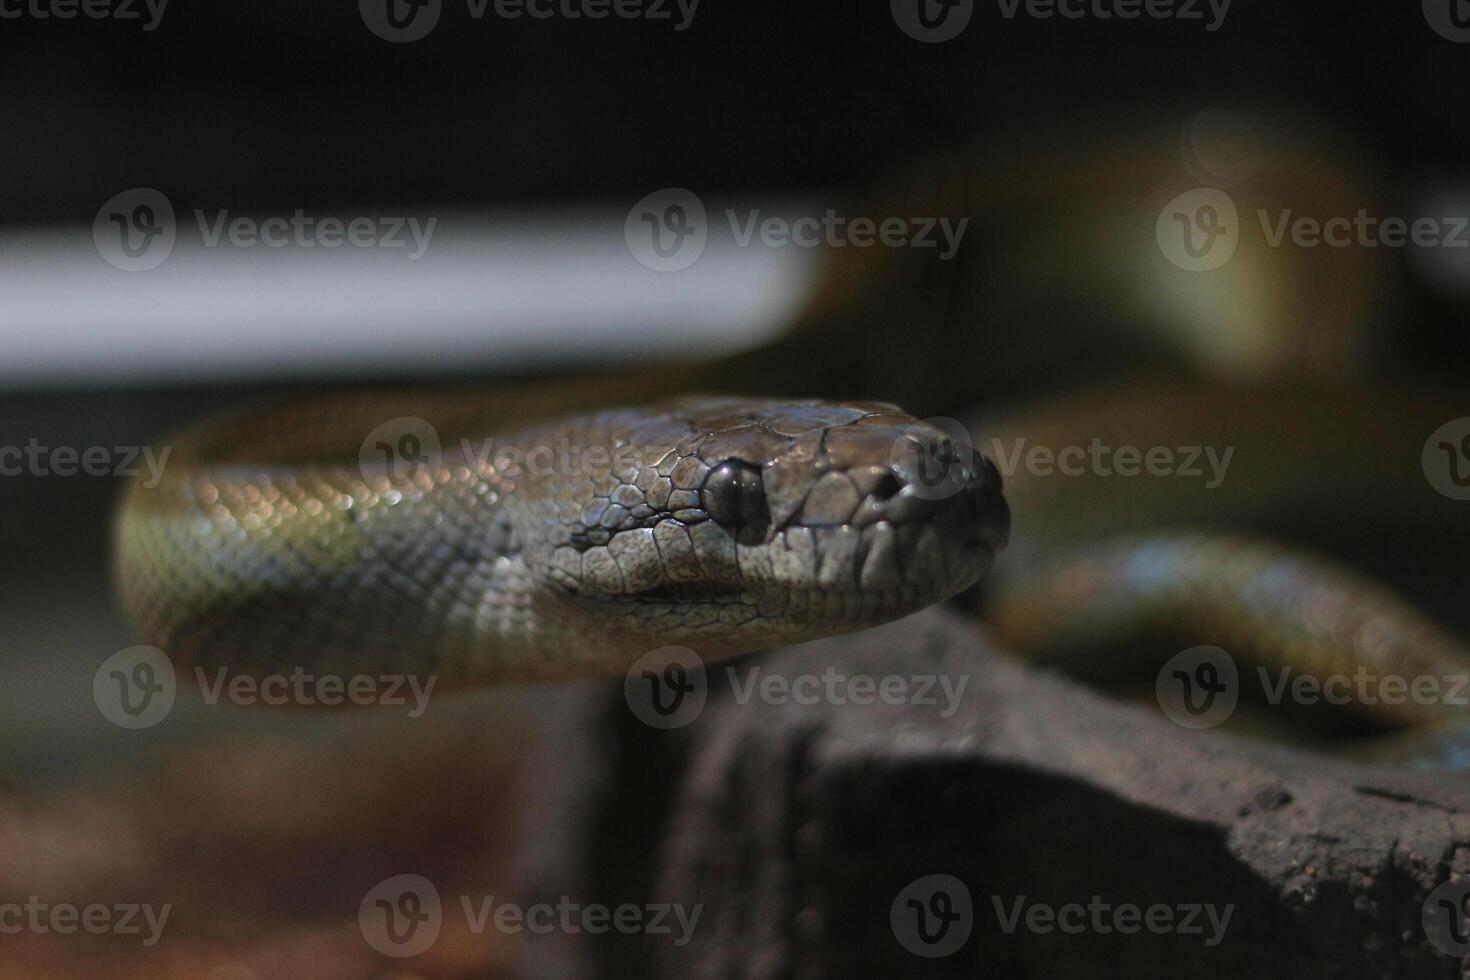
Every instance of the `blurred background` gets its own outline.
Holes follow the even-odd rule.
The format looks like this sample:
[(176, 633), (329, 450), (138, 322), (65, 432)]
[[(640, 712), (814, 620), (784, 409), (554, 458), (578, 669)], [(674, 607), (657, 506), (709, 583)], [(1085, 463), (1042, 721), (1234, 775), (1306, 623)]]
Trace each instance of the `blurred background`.
[[(133, 5), (128, 15), (56, 17), (64, 3), (0, 2), (0, 447), (140, 447), (204, 415), (292, 392), (396, 381), (456, 384), (715, 357), (800, 329), (851, 364), (852, 394), (893, 398), (920, 412), (961, 410), (968, 376), (977, 402), (1051, 390), (1131, 358), (1186, 362), (1209, 378), (1410, 372), (1458, 381), (1470, 352), (1470, 231), (1458, 246), (1271, 247), (1258, 215), (1439, 217), (1447, 230), (1470, 212), (1470, 41), (1460, 0), (1404, 4), (1176, 4), (1176, 17), (1043, 16), (1001, 3), (962, 2), (949, 16), (969, 18), (951, 38), (915, 19), (917, 4), (663, 4), (639, 17), (578, 17), (569, 2), (541, 18), (443, 0), (400, 29), (373, 2)], [(19, 798), (146, 758), (164, 739), (120, 745), (90, 701), (92, 671), (130, 639), (113, 606), (107, 579), (108, 518), (120, 486), (115, 477), (44, 475), (32, 467), (0, 481), (0, 764)], [(917, 249), (807, 247), (740, 236), (754, 218), (817, 216), (971, 219), (954, 262)], [(1157, 226), (1174, 201), (1200, 187), (1223, 189), (1240, 216), (1235, 257), (1212, 278), (1171, 257)], [(686, 264), (651, 249), (641, 217), (692, 200), (703, 210), (703, 250)], [(322, 221), (356, 221), (381, 246), (321, 245)], [(315, 229), (282, 245), (244, 244), (299, 215)]]

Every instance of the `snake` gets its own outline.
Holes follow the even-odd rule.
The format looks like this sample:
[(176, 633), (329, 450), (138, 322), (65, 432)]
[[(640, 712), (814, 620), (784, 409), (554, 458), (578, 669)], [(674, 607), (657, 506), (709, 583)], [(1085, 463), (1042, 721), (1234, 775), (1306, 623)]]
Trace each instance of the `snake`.
[[(454, 396), (342, 397), (280, 407), (205, 425), (173, 442), (173, 463), (155, 487), (134, 486), (117, 521), (117, 577), (123, 602), (140, 635), (186, 666), (260, 674), (297, 668), (323, 674), (372, 672), (429, 675), (451, 686), (557, 680), (622, 672), (645, 654), (677, 644), (717, 658), (887, 622), (948, 598), (975, 583), (1007, 540), (1009, 513), (995, 466), (938, 429), (886, 403), (696, 396), (573, 412), (552, 408), (554, 399), (480, 394)], [(428, 434), (391, 467), (363, 460), (363, 441), (394, 420), (410, 428), (384, 443), (390, 451), (415, 431)], [(953, 469), (954, 483), (943, 494), (930, 492), (922, 471), (936, 463)]]
[[(1326, 676), (1426, 677), (1450, 683), (1470, 672), (1470, 650), (1449, 630), (1388, 587), (1333, 558), (1258, 529), (1306, 513), (1343, 523), (1410, 513), (1470, 542), (1462, 507), (1426, 481), (1418, 449), (1456, 404), (1413, 387), (1293, 384), (1207, 391), (1192, 383), (1110, 386), (968, 426), (963, 433), (880, 402), (664, 393), (678, 383), (663, 376), (655, 383), (574, 382), (500, 392), (353, 394), (305, 400), (205, 423), (171, 440), (171, 464), (158, 484), (129, 490), (116, 523), (115, 572), (124, 606), (139, 635), (185, 666), (258, 674), (298, 669), (321, 673), (387, 672), (431, 675), (447, 685), (505, 684), (619, 674), (650, 652), (681, 645), (713, 660), (877, 625), (964, 594), (987, 574), (1018, 529), (978, 608), (987, 630), (1033, 662), (1096, 678), (1118, 668), (1117, 653), (1155, 636), (1175, 646), (1214, 643), (1250, 663)], [(1222, 447), (1233, 463), (1216, 487), (1183, 477), (1042, 473), (1016, 464), (1021, 447)], [(1372, 697), (1356, 707), (1377, 725), (1416, 736), (1383, 756), (1393, 762), (1463, 768), (1470, 759), (1462, 708)], [(569, 411), (577, 393), (602, 399), (620, 391), (658, 394), (652, 400)], [(395, 467), (403, 435), (414, 435), (421, 458)], [(1344, 402), (1362, 406), (1345, 433)], [(388, 425), (400, 438), (373, 440)]]
[[(1426, 482), (1420, 450), (1429, 434), (1464, 410), (1455, 396), (1418, 385), (1301, 379), (1246, 385), (1184, 370), (1173, 348), (1145, 331), (1074, 330), (1078, 311), (1106, 327), (1139, 317), (1132, 272), (1159, 257), (1150, 238), (1119, 244), (1120, 210), (1155, 211), (1159, 180), (1198, 181), (1180, 170), (1172, 138), (1120, 155), (1024, 158), (981, 182), (971, 161), (927, 171), (889, 202), (891, 213), (989, 215), (1009, 238), (966, 244), (953, 264), (846, 249), (792, 331), (771, 345), (730, 357), (480, 391), (373, 391), (318, 397), (206, 422), (169, 439), (170, 462), (157, 486), (130, 486), (115, 518), (113, 568), (122, 608), (138, 636), (185, 666), (271, 671), (430, 673), (451, 684), (503, 684), (617, 674), (651, 651), (682, 644), (715, 659), (868, 627), (947, 601), (963, 602), (1003, 649), (1090, 680), (1119, 674), (1136, 652), (1212, 643), (1251, 665), (1285, 668), (1320, 678), (1357, 673), (1453, 680), (1470, 672), (1470, 654), (1442, 607), (1431, 614), (1403, 597), (1425, 579), (1390, 584), (1351, 566), (1364, 542), (1439, 553), (1444, 578), (1470, 535), (1463, 506)], [(1316, 361), (1351, 363), (1361, 336), (1351, 325), (1374, 276), (1364, 256), (1255, 251), (1213, 275), (1223, 290), (1169, 312), (1191, 323), (1177, 334), (1229, 364), (1263, 365), (1304, 350)], [(1214, 447), (1234, 453), (1219, 487), (1179, 477), (1042, 474), (996, 464), (1007, 441), (1045, 447)], [(1414, 735), (1383, 755), (1391, 762), (1470, 767), (1463, 707), (1366, 701), (1353, 708), (1375, 727)], [(1314, 160), (1314, 181), (1277, 146), (1249, 194), (1358, 198), (1353, 178)], [(1022, 289), (1054, 297), (1056, 317), (1020, 330), (984, 324), (976, 307), (1015, 312), (1016, 265), (1046, 269), (1047, 283)], [(1064, 270), (1028, 261), (1058, 228), (1073, 228), (1085, 261)], [(1171, 372), (1144, 382), (1084, 383), (1117, 361)], [(927, 412), (983, 403), (959, 428), (905, 413), (892, 402)], [(1199, 281), (1165, 268), (1154, 291), (1197, 298)], [(1256, 325), (1241, 346), (1215, 329), (1221, 309)], [(994, 401), (1022, 396), (1031, 384), (1040, 404), (997, 414)], [(1339, 522), (1310, 543), (1296, 532), (1330, 517)], [(1434, 534), (1395, 534), (1384, 528), (1411, 518)], [(538, 470), (527, 464), (539, 451), (561, 461)], [(1301, 286), (1299, 294), (1271, 286), (1273, 274)], [(912, 343), (910, 324), (936, 341)]]

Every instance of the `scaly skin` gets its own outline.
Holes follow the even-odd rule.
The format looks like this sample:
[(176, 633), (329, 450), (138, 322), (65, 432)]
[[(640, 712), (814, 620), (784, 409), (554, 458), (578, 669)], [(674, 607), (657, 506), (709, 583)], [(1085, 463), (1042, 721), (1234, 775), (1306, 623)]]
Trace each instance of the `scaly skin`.
[[(909, 614), (975, 583), (1007, 536), (1008, 514), (995, 469), (979, 457), (952, 461), (963, 472), (954, 494), (934, 500), (903, 477), (902, 446), (931, 459), (952, 453), (944, 434), (889, 405), (696, 397), (568, 415), (545, 402), (483, 395), (344, 398), (291, 406), (204, 427), (177, 441), (163, 481), (132, 488), (117, 524), (116, 567), (123, 604), (142, 637), (184, 664), (241, 671), (386, 672), (435, 675), (444, 684), (504, 683), (622, 672), (643, 654), (675, 643), (714, 658), (861, 628)], [(370, 432), (402, 416), (427, 421), (443, 450), (435, 455), (420, 438), (414, 467), (374, 467)]]

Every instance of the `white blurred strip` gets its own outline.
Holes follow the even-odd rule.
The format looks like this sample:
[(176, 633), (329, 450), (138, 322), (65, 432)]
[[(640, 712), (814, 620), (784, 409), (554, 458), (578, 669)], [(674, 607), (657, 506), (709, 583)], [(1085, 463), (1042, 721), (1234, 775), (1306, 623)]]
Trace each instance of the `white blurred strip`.
[[(532, 215), (441, 214), (424, 257), (409, 262), (409, 248), (271, 248), (205, 247), (193, 213), (180, 211), (177, 243), (167, 261), (149, 272), (122, 272), (101, 259), (88, 227), (0, 233), (0, 387), (63, 382), (110, 384), (211, 379), (518, 368), (585, 363), (616, 365), (652, 352), (691, 360), (750, 345), (781, 331), (806, 297), (814, 255), (806, 248), (738, 247), (730, 234), (711, 233), (704, 254), (690, 269), (656, 273), (635, 262), (623, 239), (625, 212)], [(403, 209), (336, 213), (341, 217), (407, 214)]]
[(1437, 234), (1442, 238), (1437, 245), (1427, 247), (1409, 246), (1405, 248), (1410, 267), (1432, 286), (1461, 300), (1470, 295), (1470, 189), (1446, 183), (1430, 193), (1418, 196), (1421, 204), (1415, 208), (1414, 215), (1404, 215), (1406, 221), (1411, 227), (1416, 217), (1432, 218)]

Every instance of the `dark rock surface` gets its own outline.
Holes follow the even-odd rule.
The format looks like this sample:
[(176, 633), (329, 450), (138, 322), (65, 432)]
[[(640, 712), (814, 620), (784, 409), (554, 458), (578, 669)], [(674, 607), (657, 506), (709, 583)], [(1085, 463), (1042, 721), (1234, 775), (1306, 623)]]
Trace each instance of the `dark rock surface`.
[[(671, 914), (669, 934), (560, 934), (530, 939), (528, 976), (594, 977), (848, 978), (857, 977), (1470, 977), (1462, 892), (1435, 888), (1470, 872), (1470, 779), (1461, 776), (1363, 767), (1209, 731), (1198, 732), (993, 655), (973, 624), (948, 610), (933, 610), (883, 628), (708, 669), (708, 703), (691, 724), (665, 732), (640, 723), (624, 701), (622, 685), (586, 685), (562, 704), (535, 821), (538, 848), (524, 861), (527, 899), (575, 895), (610, 905), (672, 903), (700, 914), (687, 944)], [(828, 696), (821, 679), (829, 667), (839, 679), (904, 677), (909, 697), (863, 704)], [(806, 676), (802, 704), (758, 692)]]

